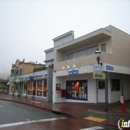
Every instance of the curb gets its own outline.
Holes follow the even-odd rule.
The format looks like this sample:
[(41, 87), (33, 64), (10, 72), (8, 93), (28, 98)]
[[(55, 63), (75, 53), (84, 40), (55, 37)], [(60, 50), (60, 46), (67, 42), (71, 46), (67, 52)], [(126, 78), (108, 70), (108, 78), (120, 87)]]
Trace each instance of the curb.
[(31, 103), (27, 103), (19, 101), (8, 99), (0, 98), (0, 100), (8, 101), (15, 102), (17, 103), (26, 105), (31, 106), (42, 109), (53, 112), (56, 114), (62, 114), (72, 117), (76, 119), (78, 119), (86, 121), (93, 122), (99, 124), (106, 125), (107, 126), (118, 127), (118, 125), (117, 124), (113, 124), (106, 122), (101, 122), (93, 121), (79, 117), (65, 112), (61, 111), (54, 110), (49, 108), (42, 107), (39, 105), (40, 106), (36, 105), (35, 105)]

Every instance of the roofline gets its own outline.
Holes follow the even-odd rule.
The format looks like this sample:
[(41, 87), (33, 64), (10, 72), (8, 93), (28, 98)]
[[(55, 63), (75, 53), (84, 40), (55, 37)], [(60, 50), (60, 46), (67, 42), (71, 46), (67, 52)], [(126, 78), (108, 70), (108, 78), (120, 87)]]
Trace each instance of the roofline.
[(54, 50), (54, 46), (53, 48), (50, 48), (46, 50), (44, 50), (45, 54), (47, 52), (49, 52)]
[(67, 36), (72, 34), (73, 35), (74, 35), (74, 31), (72, 30), (70, 31), (65, 33), (51, 40), (56, 41), (57, 41), (57, 40)]

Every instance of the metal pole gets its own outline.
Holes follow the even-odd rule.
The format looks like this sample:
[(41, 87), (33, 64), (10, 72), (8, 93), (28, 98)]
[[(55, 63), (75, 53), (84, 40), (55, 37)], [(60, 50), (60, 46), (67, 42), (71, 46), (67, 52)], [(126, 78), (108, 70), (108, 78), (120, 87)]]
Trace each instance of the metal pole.
[(123, 74), (121, 74), (121, 89), (122, 97), (124, 95), (123, 88)]
[(106, 72), (105, 73), (105, 110), (103, 111), (108, 111), (108, 87), (107, 83)]

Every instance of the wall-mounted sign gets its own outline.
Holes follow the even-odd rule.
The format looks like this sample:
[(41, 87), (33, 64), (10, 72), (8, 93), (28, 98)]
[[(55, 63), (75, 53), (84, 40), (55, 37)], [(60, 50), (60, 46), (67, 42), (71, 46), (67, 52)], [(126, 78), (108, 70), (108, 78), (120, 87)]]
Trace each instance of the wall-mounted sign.
[(104, 78), (104, 73), (102, 71), (102, 66), (100, 65), (94, 65), (93, 68), (94, 72), (93, 73), (93, 78), (96, 79), (104, 79), (105, 77)]
[(113, 71), (114, 69), (114, 67), (109, 65), (106, 65), (106, 70), (110, 70)]
[(30, 81), (33, 81), (33, 76), (30, 76)]
[(73, 71), (68, 71), (68, 75), (74, 75), (79, 74), (79, 70), (71, 70)]

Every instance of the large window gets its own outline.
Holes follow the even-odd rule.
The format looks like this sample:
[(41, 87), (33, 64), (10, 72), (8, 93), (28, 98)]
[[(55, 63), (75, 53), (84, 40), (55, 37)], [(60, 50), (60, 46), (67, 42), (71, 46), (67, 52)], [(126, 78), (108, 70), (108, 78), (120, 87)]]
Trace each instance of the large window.
[(75, 81), (66, 81), (66, 98), (71, 99), (88, 100), (87, 99), (87, 80), (75, 80), (77, 81), (73, 80)]
[(120, 80), (118, 79), (111, 79), (111, 91), (120, 91)]
[(75, 56), (76, 57), (80, 57), (86, 55), (86, 50), (85, 49), (81, 49), (83, 50), (76, 51)]
[(74, 58), (74, 52), (70, 53), (69, 52), (66, 56), (66, 59), (69, 60)]
[(96, 51), (98, 47), (97, 45), (95, 46), (94, 46), (87, 48), (87, 55), (95, 54)]

